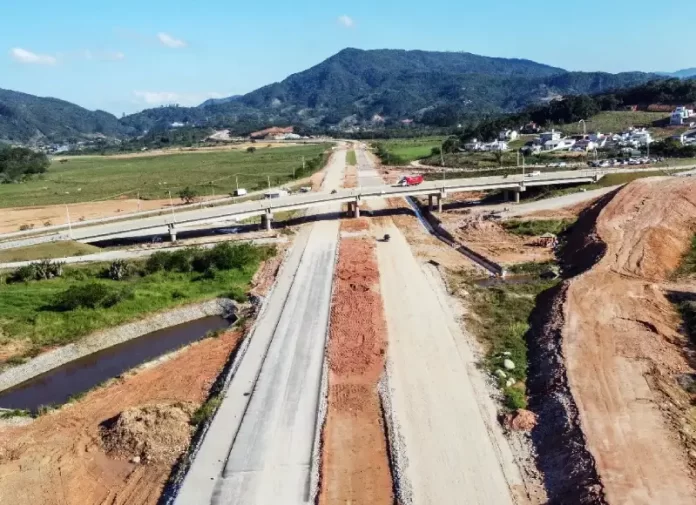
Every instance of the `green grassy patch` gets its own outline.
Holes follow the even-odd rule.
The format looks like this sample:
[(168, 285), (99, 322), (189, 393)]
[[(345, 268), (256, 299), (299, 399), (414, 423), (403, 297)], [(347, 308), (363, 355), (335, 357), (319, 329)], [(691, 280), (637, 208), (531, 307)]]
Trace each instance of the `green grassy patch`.
[[(628, 130), (631, 127), (646, 127), (652, 129), (661, 129), (669, 119), (670, 114), (662, 112), (626, 111), (603, 111), (588, 120), (586, 126), (587, 131), (598, 131), (604, 133), (617, 133)], [(558, 125), (554, 127), (568, 135), (575, 135), (583, 133), (583, 125), (579, 123), (572, 123), (570, 124)]]
[(500, 224), (509, 232), (516, 235), (525, 236), (532, 236), (537, 237), (549, 233), (557, 235), (567, 230), (574, 222), (573, 220), (563, 219), (559, 220), (515, 220), (505, 221)]
[(692, 275), (696, 274), (696, 235), (693, 236), (691, 242), (690, 247), (684, 255), (681, 263), (679, 267), (674, 274), (675, 277), (683, 277)]
[(245, 246), (220, 247), (206, 252), (185, 251), (174, 253), (158, 253), (143, 263), (138, 263), (133, 274), (119, 281), (104, 278), (105, 265), (65, 267), (63, 276), (48, 280), (3, 284), (0, 277), (0, 333), (4, 341), (28, 339), (32, 346), (30, 354), (47, 347), (65, 345), (95, 331), (138, 319), (150, 313), (221, 296), (244, 300), (252, 277), (261, 261), (273, 253), (272, 248)]
[[(297, 177), (310, 175), (309, 171), (301, 173), (303, 156), (306, 164), (322, 155), (328, 146), (324, 144), (277, 148), (260, 147), (253, 153), (234, 151), (216, 151), (124, 158), (109, 156), (72, 157), (66, 164), (54, 161), (46, 174), (24, 183), (0, 185), (0, 207), (7, 207), (73, 203), (112, 199), (121, 196), (135, 198), (138, 194), (145, 199), (167, 199), (171, 189), (173, 198), (177, 199), (176, 193), (187, 186), (193, 189), (200, 195), (218, 195), (231, 193), (235, 189), (237, 177), (240, 186), (250, 190), (267, 188), (269, 176), (272, 185), (281, 185), (293, 180), (293, 172)], [(314, 171), (323, 167), (323, 163), (311, 164)]]
[[(467, 300), (469, 307), (468, 326), (482, 343), (486, 351), (485, 365), (494, 376), (498, 370), (503, 370), (508, 377), (498, 378), (500, 387), (505, 397), (506, 406), (511, 409), (526, 408), (525, 385), (527, 374), (527, 347), (525, 336), (529, 329), (528, 320), (535, 306), (538, 295), (554, 286), (557, 281), (538, 280), (517, 284), (512, 283), (485, 287), (477, 286), (464, 277), (457, 278), (467, 295)], [(503, 363), (505, 359), (510, 359), (515, 365), (514, 370), (506, 370)], [(511, 377), (517, 382), (511, 386), (507, 386), (506, 382)]]
[(550, 271), (557, 267), (557, 262), (550, 260), (552, 261), (538, 262), (533, 262), (517, 263), (506, 268), (507, 272), (514, 275), (540, 275)]
[(423, 137), (425, 138), (403, 139), (392, 139), (374, 143), (377, 148), (377, 153), (384, 163), (394, 165), (404, 165), (416, 160), (422, 159), (430, 156), (434, 147), (441, 147), (444, 137)]
[(44, 259), (53, 259), (74, 256), (78, 256), (100, 252), (101, 248), (77, 242), (66, 241), (64, 242), (59, 242), (39, 244), (20, 248), (4, 250), (0, 250), (0, 263), (6, 263), (22, 261), (30, 261)]
[(191, 424), (195, 426), (200, 424), (205, 421), (209, 419), (214, 415), (222, 401), (221, 397), (217, 395), (213, 395), (200, 407), (195, 411), (191, 418)]
[(356, 154), (354, 150), (350, 150), (347, 154), (346, 160), (348, 165), (354, 166), (357, 165), (357, 161)]

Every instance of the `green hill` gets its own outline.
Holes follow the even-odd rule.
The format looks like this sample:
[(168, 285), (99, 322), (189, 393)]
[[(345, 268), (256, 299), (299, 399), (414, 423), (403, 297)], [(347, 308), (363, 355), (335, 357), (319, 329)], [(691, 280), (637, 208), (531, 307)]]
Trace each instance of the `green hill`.
[(44, 98), (8, 90), (0, 89), (0, 142), (15, 143), (59, 142), (74, 139), (80, 139), (103, 135), (109, 137), (121, 137), (134, 133), (133, 129), (121, 124), (115, 116), (103, 111), (90, 111), (69, 102), (53, 98)]
[(207, 102), (196, 108), (168, 107), (148, 110), (125, 118), (124, 124), (143, 130), (168, 122), (188, 120), (193, 123), (223, 126), (241, 122), (249, 124), (286, 123), (327, 126), (366, 122), (378, 115), (390, 122), (411, 118), (427, 124), (448, 126), (464, 116), (516, 111), (559, 95), (593, 93), (632, 86), (657, 78), (655, 74), (635, 72), (617, 74), (572, 72), (522, 59), (491, 58), (468, 53), (391, 50), (371, 50), (345, 49), (312, 68), (290, 76), (281, 82), (268, 85), (245, 95), (224, 101)]

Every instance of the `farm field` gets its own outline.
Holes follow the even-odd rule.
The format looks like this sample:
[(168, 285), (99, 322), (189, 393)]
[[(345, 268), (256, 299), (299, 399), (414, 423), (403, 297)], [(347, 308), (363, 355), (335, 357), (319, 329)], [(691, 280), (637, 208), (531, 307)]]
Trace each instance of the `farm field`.
[[(202, 195), (227, 194), (235, 189), (237, 175), (240, 186), (248, 190), (263, 189), (268, 183), (268, 177), (273, 187), (293, 180), (293, 169), (299, 178), (303, 158), (308, 162), (319, 157), (328, 148), (328, 144), (295, 147), (277, 148), (260, 147), (253, 153), (234, 151), (217, 151), (138, 157), (73, 157), (64, 163), (54, 161), (44, 177), (19, 184), (0, 185), (0, 208), (12, 207), (78, 203), (121, 198), (135, 198), (139, 194), (141, 199), (158, 199), (167, 198), (170, 190), (175, 199), (177, 191), (189, 186)], [(317, 165), (317, 169), (323, 166), (323, 161)]]
[[(392, 139), (374, 143), (383, 148), (377, 151), (384, 163), (391, 164), (407, 164), (413, 161), (427, 157), (431, 154), (432, 148), (436, 147), (440, 147), (445, 137), (423, 137), (425, 138), (403, 139)], [(380, 151), (384, 153), (380, 155)], [(383, 158), (388, 157), (388, 159)]]

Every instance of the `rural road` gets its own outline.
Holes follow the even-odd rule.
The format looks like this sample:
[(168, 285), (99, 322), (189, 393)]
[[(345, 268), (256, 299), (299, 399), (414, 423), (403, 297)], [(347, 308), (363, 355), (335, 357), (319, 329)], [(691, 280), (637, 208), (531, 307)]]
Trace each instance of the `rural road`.
[[(300, 233), (287, 258), (251, 336), (246, 350), (221, 404), (175, 500), (176, 505), (226, 504), (245, 505), (304, 504), (313, 502), (312, 475), (322, 372), (339, 227), (339, 221), (327, 221), (307, 226)], [(345, 150), (335, 152), (328, 168), (324, 184), (327, 191), (341, 184), (345, 163)], [(318, 209), (322, 213), (339, 211), (336, 205)]]

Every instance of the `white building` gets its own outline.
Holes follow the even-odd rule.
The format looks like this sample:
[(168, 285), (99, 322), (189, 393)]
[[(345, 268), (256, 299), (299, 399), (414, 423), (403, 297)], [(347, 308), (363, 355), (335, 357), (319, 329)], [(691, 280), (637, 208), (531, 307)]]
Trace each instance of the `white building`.
[(518, 139), (519, 138), (519, 134), (517, 131), (508, 129), (509, 130), (504, 130), (499, 133), (499, 135), (498, 139), (502, 141), (514, 141)]
[(561, 136), (561, 132), (557, 132), (554, 130), (550, 131), (552, 132), (545, 132), (540, 134), (540, 143), (543, 144), (550, 141), (556, 141), (561, 140), (562, 134)]
[(543, 150), (548, 151), (566, 150), (571, 148), (575, 145), (576, 141), (570, 138), (558, 138), (556, 139), (552, 139), (545, 141), (542, 145)]

